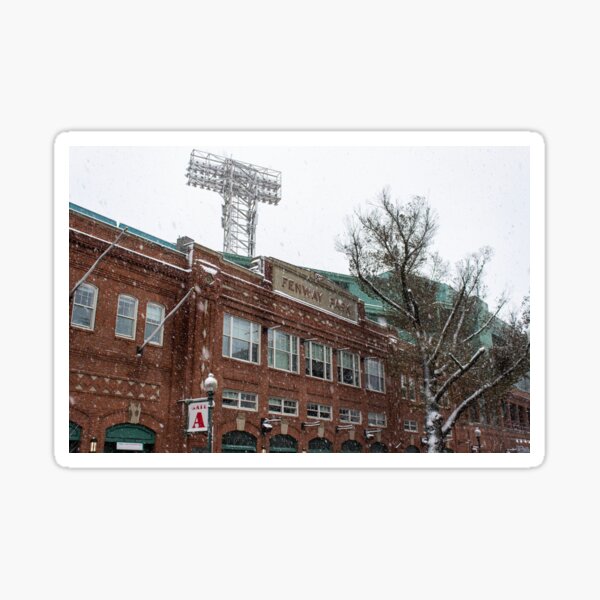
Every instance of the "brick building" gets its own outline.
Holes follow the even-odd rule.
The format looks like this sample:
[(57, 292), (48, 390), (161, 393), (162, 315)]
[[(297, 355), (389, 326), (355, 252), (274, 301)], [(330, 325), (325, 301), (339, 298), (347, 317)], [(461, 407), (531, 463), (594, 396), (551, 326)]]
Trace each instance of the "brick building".
[[(72, 290), (118, 236), (118, 240), (70, 297), (69, 368), (70, 421), (70, 452), (204, 452), (210, 443), (206, 431), (188, 433), (188, 401), (207, 396), (202, 383), (211, 371), (219, 383), (212, 414), (212, 451), (217, 452), (421, 452), (424, 417), (410, 344), (384, 323), (382, 306), (362, 293), (351, 276), (312, 271), (271, 258), (249, 258), (218, 253), (182, 237), (174, 245), (71, 204), (69, 247), (69, 277)], [(529, 444), (529, 393), (514, 389), (494, 415), (483, 409), (462, 417), (447, 445), (451, 451), (522, 452)], [(393, 372), (386, 363), (391, 348), (406, 358)], [(264, 419), (269, 419), (270, 430), (264, 429)]]

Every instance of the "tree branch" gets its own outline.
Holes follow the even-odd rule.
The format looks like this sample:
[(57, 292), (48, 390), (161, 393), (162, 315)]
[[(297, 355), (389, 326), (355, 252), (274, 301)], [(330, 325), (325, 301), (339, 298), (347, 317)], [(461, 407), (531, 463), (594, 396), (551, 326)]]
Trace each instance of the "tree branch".
[(485, 348), (481, 347), (477, 351), (466, 365), (464, 367), (454, 359), (459, 366), (459, 369), (449, 376), (449, 377), (439, 389), (435, 395), (433, 400), (437, 403), (452, 384), (472, 368), (486, 351)]
[(442, 434), (446, 435), (448, 431), (452, 428), (459, 417), (467, 408), (472, 403), (484, 394), (498, 385), (520, 366), (519, 365), (529, 356), (529, 351), (530, 345), (527, 344), (526, 350), (512, 366), (490, 383), (485, 384), (463, 401), (457, 407), (449, 416), (442, 428)]

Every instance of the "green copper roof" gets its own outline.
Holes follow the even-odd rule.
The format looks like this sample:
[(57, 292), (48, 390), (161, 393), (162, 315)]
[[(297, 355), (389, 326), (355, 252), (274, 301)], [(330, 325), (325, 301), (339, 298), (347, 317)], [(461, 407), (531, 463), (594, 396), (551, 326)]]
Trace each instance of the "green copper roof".
[(69, 209), (92, 218), (110, 225), (116, 227), (118, 226), (117, 222), (85, 208), (69, 202)]
[(239, 255), (228, 253), (223, 252), (222, 255), (224, 259), (237, 265), (245, 268), (249, 269), (254, 259), (251, 257)]
[(384, 305), (380, 300), (372, 297), (365, 293), (361, 288), (356, 277), (350, 275), (342, 274), (319, 270), (313, 271), (323, 276), (358, 298), (365, 304), (365, 310), (369, 315), (380, 316), (384, 316), (386, 312)]
[(96, 220), (121, 229), (127, 228), (128, 232), (138, 237), (157, 244), (172, 250), (179, 251), (175, 244), (165, 241), (157, 237), (132, 227), (108, 218), (83, 207), (77, 205), (73, 203), (69, 202), (69, 209), (73, 211), (92, 218)]

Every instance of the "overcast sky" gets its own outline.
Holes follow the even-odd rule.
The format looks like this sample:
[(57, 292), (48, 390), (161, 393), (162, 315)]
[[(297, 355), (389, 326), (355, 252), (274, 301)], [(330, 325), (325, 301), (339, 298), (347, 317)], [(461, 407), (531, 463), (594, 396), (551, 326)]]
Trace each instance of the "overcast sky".
[[(346, 258), (335, 250), (335, 238), (343, 233), (346, 217), (375, 199), (383, 187), (389, 186), (393, 197), (405, 201), (415, 195), (426, 196), (438, 214), (439, 228), (434, 247), (452, 263), (487, 244), (494, 249), (494, 257), (488, 271), (489, 305), (506, 288), (515, 307), (529, 290), (529, 149), (506, 147), (387, 147), (383, 148), (307, 147), (211, 147), (193, 146), (197, 149), (282, 171), (282, 199), (278, 206), (259, 205), (255, 254), (275, 257), (294, 264), (343, 273), (348, 273)], [(73, 147), (70, 152), (70, 201), (170, 242), (185, 234), (203, 245), (219, 251), (223, 250), (223, 231), (221, 227), (221, 199), (219, 194), (186, 186), (186, 169), (192, 147)]]

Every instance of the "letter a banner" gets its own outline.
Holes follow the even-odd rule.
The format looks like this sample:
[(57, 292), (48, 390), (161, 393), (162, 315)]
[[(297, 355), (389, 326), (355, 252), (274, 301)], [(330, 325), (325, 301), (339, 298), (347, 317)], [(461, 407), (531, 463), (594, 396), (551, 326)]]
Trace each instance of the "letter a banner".
[(208, 400), (202, 401), (190, 402), (188, 405), (188, 426), (187, 431), (188, 433), (199, 432), (208, 430)]

